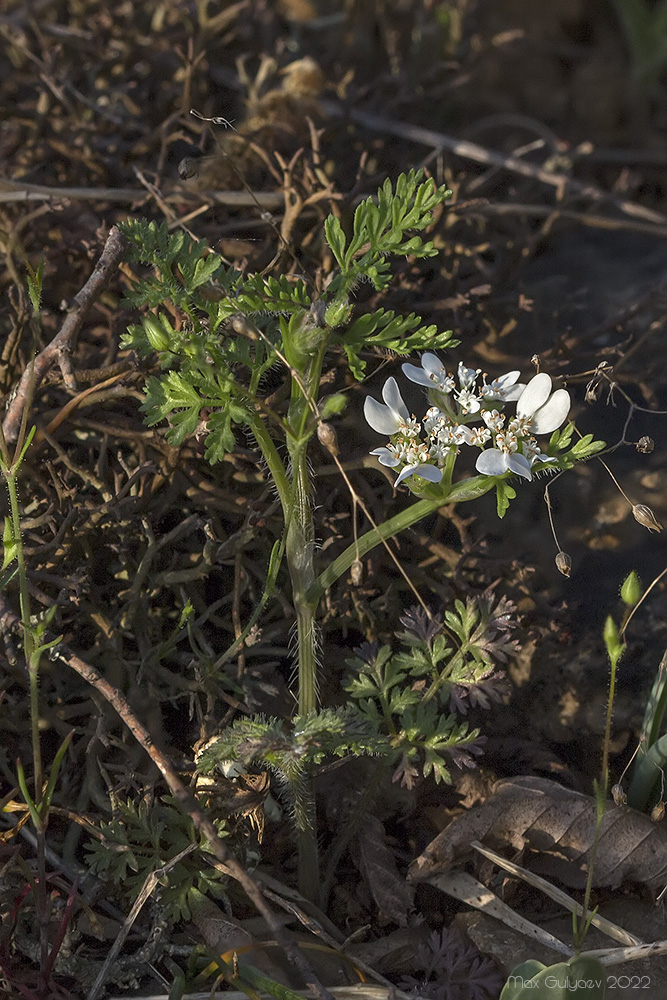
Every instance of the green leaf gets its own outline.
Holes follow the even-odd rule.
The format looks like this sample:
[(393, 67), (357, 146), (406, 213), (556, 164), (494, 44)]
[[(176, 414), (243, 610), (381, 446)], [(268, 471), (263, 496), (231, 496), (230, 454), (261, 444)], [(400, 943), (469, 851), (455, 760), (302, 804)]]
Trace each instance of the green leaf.
[(205, 453), (207, 461), (212, 465), (223, 460), (225, 455), (230, 453), (234, 450), (236, 443), (234, 434), (231, 428), (231, 414), (227, 412), (215, 412), (210, 414), (207, 421), (206, 451)]
[(325, 221), (324, 226), (326, 240), (334, 255), (337, 261), (338, 265), (342, 268), (344, 264), (345, 248), (346, 239), (339, 220), (333, 215), (329, 215)]
[(503, 518), (511, 502), (516, 496), (516, 492), (512, 486), (504, 480), (499, 480), (496, 485), (497, 501), (497, 512), (499, 519)]
[(556, 451), (563, 450), (568, 447), (571, 441), (574, 429), (574, 424), (570, 421), (563, 430), (556, 429), (551, 436), (547, 449), (547, 454), (554, 455)]
[(27, 279), (28, 291), (31, 302), (34, 316), (37, 316), (40, 312), (43, 282), (44, 262), (44, 258), (41, 258), (36, 271), (32, 267), (29, 262), (26, 264), (27, 272)]
[(3, 543), (3, 560), (1, 569), (5, 570), (7, 566), (17, 558), (17, 553), (18, 547), (17, 542), (14, 536), (12, 520), (6, 515), (4, 520)]
[(211, 254), (203, 258), (197, 260), (192, 276), (188, 284), (190, 289), (194, 289), (211, 280), (216, 272), (218, 271), (221, 265), (221, 260), (219, 256), (215, 254)]

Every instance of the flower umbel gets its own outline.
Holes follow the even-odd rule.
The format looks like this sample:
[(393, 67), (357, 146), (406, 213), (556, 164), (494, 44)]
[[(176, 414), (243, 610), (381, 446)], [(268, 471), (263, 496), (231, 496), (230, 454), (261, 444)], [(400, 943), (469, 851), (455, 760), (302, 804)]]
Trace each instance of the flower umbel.
[[(372, 429), (390, 436), (389, 445), (373, 450), (382, 465), (394, 468), (402, 466), (395, 485), (415, 474), (433, 483), (440, 483), (448, 458), (458, 453), (462, 445), (481, 448), (476, 462), (476, 471), (484, 475), (499, 477), (509, 472), (531, 480), (534, 464), (555, 462), (553, 457), (542, 453), (534, 435), (551, 433), (564, 423), (570, 407), (570, 395), (564, 388), (553, 391), (551, 377), (544, 372), (534, 376), (527, 385), (518, 382), (520, 371), (510, 371), (490, 381), (485, 374), (479, 386), (481, 370), (469, 368), (459, 362), (455, 381), (435, 354), (428, 352), (422, 356), (421, 365), (404, 364), (401, 368), (409, 380), (426, 388), (432, 403), (421, 424), (408, 411), (394, 377), (384, 383), (382, 393), (384, 404), (368, 396), (363, 407), (366, 419)], [(517, 402), (516, 416), (508, 420), (502, 410), (508, 402)], [(470, 425), (481, 418), (481, 424)]]

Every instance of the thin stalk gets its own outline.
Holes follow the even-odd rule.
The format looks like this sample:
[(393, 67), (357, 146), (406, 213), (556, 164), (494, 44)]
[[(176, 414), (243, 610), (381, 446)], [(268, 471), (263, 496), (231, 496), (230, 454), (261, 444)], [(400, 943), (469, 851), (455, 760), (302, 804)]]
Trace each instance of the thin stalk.
[(578, 955), (582, 949), (592, 914), (589, 910), (597, 853), (599, 845), (609, 783), (608, 765), (609, 761), (609, 751), (617, 672), (617, 666), (625, 647), (619, 645), (615, 651), (609, 653), (611, 666), (610, 675), (610, 684), (603, 741), (603, 753), (601, 767), (601, 781), (595, 783), (596, 801), (596, 826), (593, 844), (588, 859), (588, 870), (583, 903), (583, 913), (579, 921), (573, 914), (574, 928), (574, 940), (575, 954)]
[(50, 915), (48, 911), (46, 884), (46, 850), (45, 833), (46, 815), (41, 814), (43, 794), (43, 768), (39, 727), (39, 664), (40, 656), (31, 622), (31, 609), (20, 521), (20, 508), (15, 467), (11, 469), (3, 462), (3, 472), (9, 495), (13, 542), (15, 546), (18, 572), (21, 619), (24, 642), (24, 652), (28, 674), (29, 688), (31, 736), (33, 763), (35, 812), (39, 814), (39, 822), (35, 822), (37, 865), (36, 896), (36, 906), (40, 931), (40, 973), (43, 978), (42, 987), (48, 989), (49, 933)]
[(426, 499), (420, 500), (381, 524), (365, 533), (341, 553), (317, 578), (310, 587), (307, 596), (315, 607), (323, 595), (351, 566), (354, 561), (360, 559), (375, 547), (391, 538), (447, 504), (479, 497), (490, 491), (497, 484), (497, 477), (478, 476), (466, 479), (445, 490), (440, 486), (441, 495), (436, 499)]
[(13, 539), (16, 549), (19, 585), (19, 596), (24, 644), (24, 651), (29, 681), (31, 729), (34, 776), (34, 794), (36, 805), (40, 805), (42, 792), (42, 762), (39, 729), (38, 660), (35, 656), (35, 643), (31, 623), (31, 611), (20, 522), (20, 510), (16, 474), (5, 469), (5, 478), (9, 494)]

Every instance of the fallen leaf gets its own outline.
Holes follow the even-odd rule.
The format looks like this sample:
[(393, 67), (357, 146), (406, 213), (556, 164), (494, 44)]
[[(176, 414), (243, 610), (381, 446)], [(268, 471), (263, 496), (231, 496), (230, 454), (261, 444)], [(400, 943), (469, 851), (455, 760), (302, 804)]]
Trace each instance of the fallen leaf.
[[(544, 873), (546, 864), (566, 886), (580, 887), (585, 881), (587, 858), (594, 841), (596, 821), (596, 804), (594, 798), (565, 788), (547, 779), (528, 776), (498, 781), (486, 802), (453, 819), (410, 866), (408, 881), (422, 881), (448, 869), (470, 855), (470, 842), (476, 839), (495, 850), (510, 847), (518, 851), (528, 849), (540, 854), (540, 870)], [(594, 874), (594, 885), (615, 888), (625, 881), (640, 882), (655, 891), (667, 883), (667, 830), (664, 825), (653, 824), (645, 814), (609, 802), (605, 809)]]

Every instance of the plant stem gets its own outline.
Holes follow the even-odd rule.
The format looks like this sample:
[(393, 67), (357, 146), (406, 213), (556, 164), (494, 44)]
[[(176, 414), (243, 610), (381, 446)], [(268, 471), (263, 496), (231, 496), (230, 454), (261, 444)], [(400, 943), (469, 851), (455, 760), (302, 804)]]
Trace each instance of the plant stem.
[(307, 596), (315, 607), (327, 589), (347, 571), (355, 560), (360, 559), (379, 544), (391, 538), (447, 504), (476, 498), (485, 494), (495, 487), (497, 478), (488, 476), (476, 476), (464, 480), (444, 490), (440, 484), (441, 495), (437, 498), (420, 500), (364, 534), (346, 549), (320, 574), (310, 587)]
[[(34, 797), (36, 812), (40, 814), (40, 822), (35, 824), (37, 859), (36, 906), (40, 931), (40, 976), (48, 978), (49, 936), (50, 915), (48, 911), (46, 885), (46, 855), (45, 832), (46, 816), (42, 816), (40, 808), (43, 795), (43, 771), (39, 725), (39, 689), (38, 682), (40, 657), (31, 621), (31, 611), (24, 552), (22, 540), (16, 466), (12, 470), (3, 462), (3, 472), (9, 495), (13, 542), (15, 546), (18, 570), (19, 596), (25, 655), (29, 686), (31, 736), (33, 763)], [(41, 985), (45, 991), (48, 987), (48, 982), (43, 978)]]

